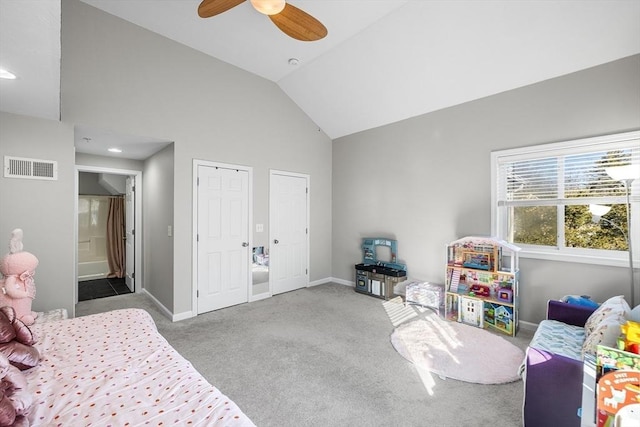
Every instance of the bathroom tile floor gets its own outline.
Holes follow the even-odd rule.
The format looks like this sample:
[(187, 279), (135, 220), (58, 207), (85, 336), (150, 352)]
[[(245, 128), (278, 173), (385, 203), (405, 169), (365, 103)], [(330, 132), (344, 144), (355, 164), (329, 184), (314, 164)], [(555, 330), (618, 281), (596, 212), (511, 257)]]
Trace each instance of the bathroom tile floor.
[(105, 279), (101, 279), (79, 282), (78, 287), (78, 297), (79, 301), (83, 301), (131, 293), (125, 282), (124, 278), (109, 278)]

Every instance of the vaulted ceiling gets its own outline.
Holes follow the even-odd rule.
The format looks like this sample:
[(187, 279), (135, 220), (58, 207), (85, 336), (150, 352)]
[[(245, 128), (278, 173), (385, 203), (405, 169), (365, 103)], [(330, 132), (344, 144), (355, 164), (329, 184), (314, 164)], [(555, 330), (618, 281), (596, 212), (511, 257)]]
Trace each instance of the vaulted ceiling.
[[(290, 0), (293, 4), (320, 20), (328, 29), (328, 36), (316, 42), (301, 42), (288, 37), (247, 1), (218, 16), (204, 19), (197, 16), (198, 0), (81, 0), (102, 10), (274, 82), (333, 139), (527, 85), (640, 53), (640, 0), (535, 0), (456, 0)], [(0, 81), (0, 110), (54, 119), (59, 119), (60, 43), (60, 2), (48, 0), (0, 0), (0, 65), (19, 75), (18, 81)], [(289, 64), (291, 58), (297, 59), (297, 65)]]

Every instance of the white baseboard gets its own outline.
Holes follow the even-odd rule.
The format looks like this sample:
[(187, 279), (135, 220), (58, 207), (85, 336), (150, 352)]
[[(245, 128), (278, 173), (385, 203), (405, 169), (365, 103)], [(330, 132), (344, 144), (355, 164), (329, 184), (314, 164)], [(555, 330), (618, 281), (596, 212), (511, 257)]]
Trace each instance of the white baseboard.
[[(173, 322), (176, 322), (194, 317), (193, 311), (188, 311), (180, 313), (174, 314), (164, 306), (161, 302), (145, 289), (140, 292), (146, 293), (150, 297), (153, 302), (163, 314)], [(253, 302), (271, 297), (271, 294), (267, 292), (258, 295), (252, 296), (249, 302)]]
[(330, 280), (331, 282), (347, 286), (351, 287), (355, 287), (355, 282), (343, 279), (335, 278), (331, 278)]
[(195, 317), (192, 311), (188, 311), (182, 313), (174, 314), (171, 318), (172, 321), (175, 322)]
[(194, 317), (192, 311), (189, 311), (177, 314), (173, 314), (170, 310), (165, 307), (161, 302), (145, 289), (143, 289), (142, 292), (149, 296), (153, 302), (162, 313), (164, 315), (168, 318), (173, 322), (175, 322), (193, 317)]
[(331, 278), (330, 277), (328, 278), (324, 278), (310, 282), (308, 283), (307, 287), (317, 286), (320, 285), (331, 282)]
[(524, 330), (535, 332), (537, 330), (538, 324), (536, 323), (520, 320), (519, 323), (519, 327)]
[(324, 284), (329, 283), (335, 283), (352, 287), (355, 287), (355, 282), (350, 281), (342, 279), (332, 277), (329, 277), (321, 279), (309, 283), (307, 287), (310, 287)]

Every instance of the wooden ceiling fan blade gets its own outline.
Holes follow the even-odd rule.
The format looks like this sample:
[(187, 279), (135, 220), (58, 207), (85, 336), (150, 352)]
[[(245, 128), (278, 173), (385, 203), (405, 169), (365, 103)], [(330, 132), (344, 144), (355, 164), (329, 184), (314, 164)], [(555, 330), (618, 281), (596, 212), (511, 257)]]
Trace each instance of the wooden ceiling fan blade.
[(288, 3), (282, 11), (278, 14), (268, 16), (279, 29), (292, 38), (303, 41), (315, 41), (324, 38), (328, 32), (325, 26), (315, 18), (298, 8)]
[(244, 2), (246, 0), (203, 0), (200, 4), (198, 8), (198, 15), (202, 18), (206, 18), (214, 16), (224, 12)]

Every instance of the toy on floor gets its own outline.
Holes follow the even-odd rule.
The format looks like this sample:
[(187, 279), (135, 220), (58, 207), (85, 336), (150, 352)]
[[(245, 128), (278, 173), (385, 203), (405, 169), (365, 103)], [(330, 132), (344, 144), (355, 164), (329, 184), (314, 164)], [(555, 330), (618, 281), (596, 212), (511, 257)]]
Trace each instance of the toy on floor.
[(14, 229), (9, 244), (9, 253), (4, 256), (0, 261), (0, 271), (3, 277), (0, 281), (0, 307), (7, 306), (13, 307), (18, 318), (27, 325), (32, 325), (35, 321), (37, 314), (31, 310), (32, 302), (36, 294), (36, 289), (33, 277), (39, 262), (37, 258), (32, 254), (23, 250), (23, 242), (22, 244), (23, 232), (21, 229)]

